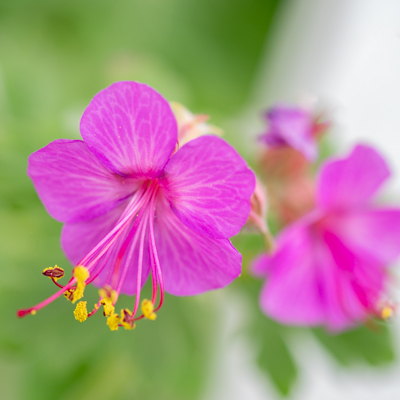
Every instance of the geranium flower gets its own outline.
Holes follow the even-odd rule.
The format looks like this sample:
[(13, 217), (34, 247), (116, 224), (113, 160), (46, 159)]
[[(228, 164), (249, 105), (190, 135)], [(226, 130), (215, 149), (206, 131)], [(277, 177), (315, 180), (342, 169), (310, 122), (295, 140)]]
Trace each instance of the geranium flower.
[(300, 152), (308, 161), (315, 161), (318, 156), (318, 147), (316, 139), (321, 132), (325, 130), (328, 126), (326, 122), (320, 122), (310, 110), (296, 106), (277, 105), (268, 110), (265, 114), (266, 119), (268, 123), (268, 128), (267, 132), (260, 136), (260, 140), (268, 145), (272, 148), (278, 148), (288, 146)]
[[(19, 317), (35, 312), (63, 294), (74, 303), (82, 297), (85, 286), (90, 283), (101, 288), (99, 301), (91, 313), (87, 313), (86, 302), (79, 302), (74, 313), (77, 320), (83, 321), (103, 304), (108, 326), (113, 330), (121, 326), (131, 330), (135, 320), (145, 317), (155, 319), (157, 310), (162, 306), (164, 291), (179, 296), (194, 295), (225, 286), (241, 273), (241, 256), (227, 239), (239, 232), (250, 211), (250, 197), (254, 189), (255, 177), (245, 162), (229, 144), (216, 136), (203, 136), (189, 142), (175, 152), (177, 140), (177, 124), (169, 105), (161, 95), (146, 85), (133, 82), (118, 82), (98, 93), (86, 109), (81, 120), (80, 129), (84, 141), (58, 139), (29, 157), (28, 173), (50, 216), (64, 223), (61, 240), (63, 250), (74, 265), (73, 276), (65, 286), (56, 282), (64, 273), (58, 266), (42, 272), (60, 286), (60, 290), (38, 305), (18, 312)], [(124, 308), (119, 315), (115, 311), (115, 304), (120, 294), (136, 295), (133, 311)], [(142, 315), (136, 317), (140, 304), (140, 292), (151, 271), (153, 291), (152, 300), (144, 300), (141, 305)], [(157, 307), (158, 287), (160, 291), (159, 303)]]
[(357, 146), (347, 158), (328, 161), (321, 169), (317, 185), (316, 208), (299, 220), (286, 227), (277, 237), (275, 254), (271, 256), (264, 254), (253, 261), (252, 270), (255, 275), (268, 277), (260, 295), (260, 308), (268, 315), (285, 324), (306, 325), (323, 325), (334, 331), (345, 329), (374, 315), (384, 318), (391, 314), (389, 299), (385, 298), (388, 280), (388, 267), (400, 254), (400, 208), (379, 208), (373, 205), (371, 200), (382, 184), (390, 175), (388, 167), (382, 157), (372, 148), (365, 146)]

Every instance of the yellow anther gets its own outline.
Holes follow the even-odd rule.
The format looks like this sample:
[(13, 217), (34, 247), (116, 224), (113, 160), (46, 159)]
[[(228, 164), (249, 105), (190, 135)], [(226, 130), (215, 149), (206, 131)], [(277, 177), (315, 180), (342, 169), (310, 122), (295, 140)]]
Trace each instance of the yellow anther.
[(86, 267), (80, 265), (76, 267), (75, 267), (73, 271), (73, 274), (75, 278), (76, 278), (78, 282), (83, 282), (87, 280), (90, 275), (90, 274)]
[(109, 327), (111, 331), (118, 330), (118, 326), (120, 322), (120, 318), (118, 314), (114, 313), (107, 318), (107, 324)]
[(124, 329), (128, 330), (132, 330), (136, 328), (136, 324), (133, 324), (132, 326), (128, 323), (121, 322), (124, 328)]
[(104, 306), (104, 314), (105, 316), (109, 316), (113, 314), (115, 310), (114, 304), (113, 304), (116, 299), (116, 291), (112, 289), (108, 286), (105, 286), (105, 287), (99, 290), (99, 294), (101, 298), (102, 298), (100, 303)]
[(99, 296), (103, 298), (104, 299), (109, 300), (112, 302), (114, 302), (116, 298), (116, 291), (112, 289), (108, 286), (106, 285), (105, 287), (99, 290)]
[(105, 316), (109, 316), (114, 313), (115, 309), (114, 305), (112, 303), (109, 299), (102, 299), (101, 302), (104, 308), (104, 314)]
[(85, 284), (84, 283), (78, 282), (78, 283), (74, 292), (73, 293), (72, 299), (72, 303), (76, 303), (75, 302), (83, 297), (84, 293)]
[(386, 320), (392, 317), (393, 315), (393, 309), (391, 307), (387, 306), (382, 309), (381, 314), (382, 319)]
[(90, 274), (86, 267), (80, 265), (76, 267), (75, 267), (73, 271), (73, 275), (76, 279), (77, 281), (77, 285), (73, 293), (72, 303), (73, 302), (74, 303), (78, 300), (83, 297), (84, 289), (86, 285), (85, 282), (89, 277)]
[(72, 301), (72, 298), (73, 296), (71, 291), (67, 290), (68, 291), (64, 292), (64, 295), (67, 300)]
[(155, 320), (157, 316), (154, 312), (154, 306), (152, 302), (150, 300), (144, 299), (142, 302), (142, 307), (141, 305), (143, 315), (148, 319), (151, 320)]
[(36, 310), (33, 310), (29, 313), (32, 315), (36, 315)]
[(87, 319), (88, 315), (87, 308), (87, 302), (85, 301), (80, 301), (77, 305), (74, 312), (75, 319), (79, 321), (79, 322), (83, 322)]
[(130, 330), (135, 329), (136, 326), (135, 325), (132, 320), (132, 313), (130, 310), (126, 309), (121, 309), (121, 318), (120, 323), (122, 324), (125, 329)]
[(54, 279), (56, 281), (64, 276), (64, 270), (56, 265), (55, 266), (54, 268), (52, 267), (45, 268), (42, 272), (42, 274), (50, 278), (50, 279)]

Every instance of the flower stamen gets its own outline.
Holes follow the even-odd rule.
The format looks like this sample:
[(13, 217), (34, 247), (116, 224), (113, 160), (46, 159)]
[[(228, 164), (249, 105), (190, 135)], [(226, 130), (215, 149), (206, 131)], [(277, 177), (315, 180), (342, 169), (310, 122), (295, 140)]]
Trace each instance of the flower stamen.
[(135, 329), (135, 325), (133, 321), (134, 321), (133, 316), (131, 311), (127, 309), (121, 309), (121, 318), (120, 322), (123, 327), (128, 330), (130, 330)]
[(45, 268), (42, 272), (43, 275), (48, 277), (52, 280), (54, 284), (60, 288), (62, 288), (65, 286), (58, 283), (57, 280), (63, 277), (64, 275), (64, 270), (56, 265), (55, 266), (54, 268), (52, 267)]
[(75, 289), (75, 287), (71, 287), (70, 289), (64, 292), (64, 295), (66, 299), (72, 302), (73, 298), (73, 294)]
[(85, 301), (80, 301), (77, 305), (74, 312), (75, 319), (79, 321), (80, 322), (84, 322), (87, 318), (88, 317), (87, 306), (86, 308), (87, 302)]
[(103, 306), (104, 312), (103, 310), (104, 316), (110, 317), (113, 314), (115, 310), (114, 303), (116, 299), (116, 292), (111, 287), (107, 286), (103, 287), (105, 288), (99, 290), (99, 294), (101, 298), (100, 302)]
[(146, 231), (145, 226), (146, 228), (147, 224), (148, 212), (144, 219), (145, 219), (146, 222), (142, 230), (140, 237), (139, 251), (138, 262), (137, 274), (136, 289), (136, 295), (134, 309), (132, 313), (134, 317), (135, 316), (138, 309), (142, 284), (141, 283), (142, 278), (143, 256), (143, 252), (145, 235)]
[(141, 307), (144, 317), (150, 320), (155, 320), (157, 316), (154, 311), (154, 305), (150, 300), (146, 299), (145, 298), (142, 302), (142, 306)]
[(33, 316), (35, 312), (46, 306), (64, 293), (70, 290), (73, 284), (75, 284), (76, 280), (74, 277), (66, 286), (62, 288), (51, 296), (40, 303), (32, 307), (25, 309), (21, 309), (17, 311), (17, 316), (21, 318), (27, 315), (28, 314), (32, 314)]
[(73, 302), (74, 303), (78, 300), (82, 298), (84, 294), (84, 290), (86, 285), (85, 281), (89, 278), (90, 274), (88, 270), (85, 266), (79, 265), (78, 266), (74, 268), (73, 275), (77, 281), (77, 285), (73, 293), (72, 303)]
[(42, 272), (43, 275), (48, 277), (54, 281), (56, 281), (61, 278), (64, 277), (64, 270), (56, 265), (54, 266), (56, 267), (51, 267), (45, 268)]
[(112, 313), (107, 319), (107, 326), (109, 326), (110, 330), (113, 331), (118, 330), (120, 319), (119, 315), (116, 313)]
[[(159, 303), (155, 311), (156, 313), (160, 309), (163, 303), (164, 299), (164, 287), (162, 273), (155, 240), (154, 227), (153, 223), (155, 215), (155, 207), (153, 204), (152, 210), (152, 214), (150, 219), (149, 228), (149, 236), (151, 253), (153, 257), (151, 257), (151, 263), (152, 269), (155, 263), (155, 271), (152, 270), (152, 274), (156, 275), (156, 279), (157, 279), (160, 290), (160, 298)], [(154, 293), (153, 296), (152, 303), (155, 304)], [(155, 198), (154, 201), (155, 203)]]

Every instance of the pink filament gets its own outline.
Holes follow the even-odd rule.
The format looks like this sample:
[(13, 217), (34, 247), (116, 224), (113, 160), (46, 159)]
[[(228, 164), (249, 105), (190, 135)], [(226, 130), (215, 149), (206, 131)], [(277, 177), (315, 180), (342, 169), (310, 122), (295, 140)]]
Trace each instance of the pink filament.
[[(154, 231), (155, 204), (156, 200), (157, 192), (151, 201), (150, 207), (149, 230), (149, 241), (150, 257), (152, 277), (153, 287), (152, 303), (155, 305), (157, 294), (157, 280), (160, 287), (160, 301), (157, 307), (154, 312), (158, 311), (161, 307), (163, 303), (164, 299), (164, 288), (162, 274), (156, 246)], [(138, 317), (134, 318), (134, 322), (135, 321), (145, 318), (143, 314)], [(154, 263), (156, 268), (154, 270)]]
[[(133, 251), (136, 245), (138, 239), (137, 236), (137, 232), (140, 231), (142, 223), (142, 218), (145, 211), (145, 207), (142, 207), (139, 212), (128, 234), (123, 243), (121, 248), (117, 256), (117, 258), (112, 275), (113, 280), (111, 286), (116, 286), (116, 282), (118, 275), (120, 264), (124, 256), (127, 249), (133, 238), (132, 245), (128, 257)], [(125, 262), (125, 267), (130, 263), (130, 259)]]
[[(132, 233), (135, 233), (133, 238), (132, 245), (128, 254), (128, 256), (121, 274), (116, 291), (118, 297), (120, 293), (128, 271), (135, 247), (140, 235), (140, 231), (145, 233), (145, 228), (146, 228), (145, 224), (147, 221), (147, 211), (144, 218), (140, 220), (138, 228), (136, 231), (131, 231), (126, 240), (124, 244), (124, 248), (119, 253), (117, 262), (121, 261), (125, 253), (128, 244), (131, 242), (132, 238)], [(139, 215), (138, 218), (139, 220)]]
[[(140, 299), (141, 287), (142, 270), (143, 262), (143, 253), (144, 241), (146, 230), (147, 229), (143, 228), (141, 233), (139, 249), (138, 265), (137, 282), (136, 289), (137, 293), (136, 293), (134, 309), (132, 313), (133, 318), (134, 317), (138, 309)], [(146, 226), (145, 224), (144, 227)]]
[(156, 265), (156, 273), (158, 281), (160, 288), (160, 300), (159, 304), (155, 310), (156, 311), (158, 311), (161, 307), (163, 303), (164, 297), (164, 287), (162, 275), (161, 268), (158, 256), (158, 254), (155, 241), (154, 228), (154, 226), (155, 206), (153, 204), (153, 207), (150, 221), (149, 225), (149, 229), (151, 244), (151, 248), (152, 252), (150, 253), (154, 256), (154, 260)]
[(30, 308), (18, 310), (17, 315), (18, 317), (22, 317), (28, 314), (32, 311), (37, 311), (41, 309), (46, 306), (60, 296), (67, 290), (71, 288), (76, 281), (74, 277), (67, 285), (42, 302)]

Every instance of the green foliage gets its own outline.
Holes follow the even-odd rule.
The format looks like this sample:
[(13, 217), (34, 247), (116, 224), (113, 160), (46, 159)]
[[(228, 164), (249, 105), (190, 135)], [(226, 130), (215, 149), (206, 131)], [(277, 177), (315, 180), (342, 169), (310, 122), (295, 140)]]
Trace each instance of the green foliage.
[(244, 279), (241, 283), (241, 288), (247, 295), (252, 304), (253, 316), (252, 321), (249, 325), (247, 332), (250, 340), (255, 346), (257, 350), (257, 354), (256, 361), (261, 370), (268, 376), (275, 386), (278, 391), (283, 395), (289, 395), (298, 374), (297, 367), (286, 341), (287, 335), (291, 330), (273, 321), (262, 314), (258, 307), (258, 298), (261, 287), (261, 282), (248, 279)]
[(288, 395), (297, 377), (297, 369), (292, 356), (284, 338), (284, 329), (266, 317), (262, 318), (258, 317), (253, 329), (254, 336), (258, 336), (260, 344), (261, 345), (257, 359), (258, 364), (263, 371), (268, 374), (280, 393), (284, 395)]
[(385, 365), (395, 360), (394, 350), (391, 336), (387, 325), (371, 321), (370, 326), (364, 326), (356, 328), (353, 330), (338, 334), (330, 334), (320, 329), (314, 329), (313, 332), (318, 341), (331, 353), (338, 362), (344, 366), (350, 366), (354, 364), (365, 363), (375, 366)]

